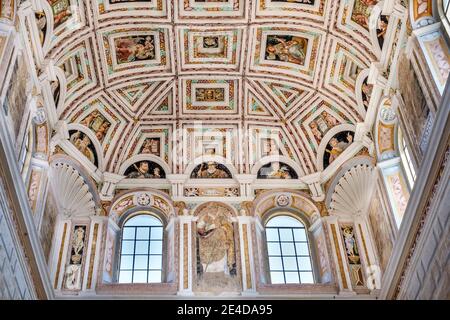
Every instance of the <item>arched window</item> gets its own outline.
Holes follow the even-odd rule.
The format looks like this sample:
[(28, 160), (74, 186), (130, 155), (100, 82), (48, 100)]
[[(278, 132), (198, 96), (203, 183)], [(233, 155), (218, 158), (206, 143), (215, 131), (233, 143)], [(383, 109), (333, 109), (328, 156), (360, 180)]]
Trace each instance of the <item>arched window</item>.
[(402, 162), (402, 164), (410, 186), (412, 188), (413, 185), (416, 178), (416, 174), (407, 145), (402, 132), (399, 128), (398, 132), (400, 155)]
[(272, 284), (303, 283), (314, 283), (314, 278), (311, 259), (311, 255), (309, 247), (307, 231), (304, 224), (299, 220), (287, 215), (277, 215), (269, 220), (266, 225), (266, 232), (267, 248), (269, 263), (271, 282)]
[(119, 283), (157, 283), (162, 281), (163, 238), (163, 223), (156, 217), (149, 214), (139, 214), (131, 217), (123, 224), (119, 267)]

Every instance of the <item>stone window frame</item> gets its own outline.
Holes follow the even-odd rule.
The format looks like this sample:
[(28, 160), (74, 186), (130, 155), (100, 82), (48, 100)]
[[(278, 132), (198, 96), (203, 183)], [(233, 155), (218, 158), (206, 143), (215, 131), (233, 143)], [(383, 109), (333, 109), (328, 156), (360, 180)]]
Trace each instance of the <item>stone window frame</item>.
[[(267, 285), (274, 286), (311, 286), (320, 284), (319, 266), (318, 257), (315, 249), (314, 238), (310, 230), (312, 224), (304, 213), (294, 208), (288, 207), (283, 208), (275, 208), (264, 213), (261, 218), (261, 223), (264, 228), (263, 237), (263, 248), (259, 248), (264, 254), (265, 258), (263, 268), (267, 281)], [(289, 216), (300, 221), (304, 225), (307, 239), (314, 282), (312, 283), (297, 283), (277, 284), (273, 284), (271, 280), (269, 263), (268, 258), (268, 253), (266, 233), (265, 232), (267, 223), (276, 216)]]
[[(162, 284), (167, 283), (167, 268), (168, 258), (167, 251), (168, 235), (166, 230), (168, 223), (167, 219), (164, 214), (155, 209), (141, 208), (134, 208), (129, 210), (123, 214), (118, 222), (119, 230), (115, 248), (113, 270), (114, 270), (112, 279), (113, 279), (112, 283), (116, 284), (125, 285), (147, 285)], [(138, 215), (143, 215), (141, 214), (149, 215), (154, 217), (161, 221), (162, 227), (163, 228), (162, 251), (161, 282), (137, 283), (119, 283), (119, 277), (121, 254), (123, 239), (123, 228), (126, 222), (130, 219)]]

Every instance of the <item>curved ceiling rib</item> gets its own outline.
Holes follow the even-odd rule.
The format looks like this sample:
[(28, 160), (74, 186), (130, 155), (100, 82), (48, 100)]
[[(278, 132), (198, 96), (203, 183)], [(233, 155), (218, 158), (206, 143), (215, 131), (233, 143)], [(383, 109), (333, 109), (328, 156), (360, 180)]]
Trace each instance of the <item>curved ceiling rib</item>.
[[(328, 157), (327, 144), (334, 136), (341, 145), (348, 143), (346, 135), (356, 130), (356, 125), (364, 120), (366, 111), (355, 94), (362, 89), (358, 77), (376, 58), (370, 39), (368, 24), (370, 13), (378, 1), (360, 0), (337, 1), (317, 0), (306, 3), (285, 1), (267, 2), (262, 0), (204, 1), (161, 0), (149, 1), (71, 0), (65, 14), (54, 16), (51, 26), (52, 38), (47, 54), (64, 73), (67, 85), (61, 119), (67, 121), (71, 134), (78, 130), (91, 132), (92, 144), (101, 150), (98, 155), (106, 165), (105, 170), (117, 174), (122, 162), (141, 153), (145, 139), (156, 138), (163, 147), (154, 154), (168, 165), (174, 173), (181, 173), (198, 154), (195, 145), (188, 141), (197, 135), (194, 123), (203, 122), (203, 131), (212, 136), (219, 132), (226, 133), (217, 154), (229, 159), (237, 168), (243, 160), (242, 170), (247, 171), (265, 155), (261, 150), (262, 140), (276, 137), (278, 153), (296, 162), (306, 175), (323, 170), (333, 159), (324, 160), (324, 165), (317, 163)], [(104, 126), (100, 133), (87, 121), (101, 117)], [(171, 147), (184, 149), (184, 159), (175, 159)], [(250, 139), (239, 139), (242, 129)]]

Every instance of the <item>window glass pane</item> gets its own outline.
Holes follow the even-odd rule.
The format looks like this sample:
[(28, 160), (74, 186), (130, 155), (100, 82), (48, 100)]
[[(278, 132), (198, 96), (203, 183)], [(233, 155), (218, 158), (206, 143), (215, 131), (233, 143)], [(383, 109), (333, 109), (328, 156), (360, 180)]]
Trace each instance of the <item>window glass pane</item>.
[(132, 271), (120, 271), (119, 278), (119, 282), (122, 283), (131, 283), (132, 281)]
[(285, 275), (286, 279), (286, 283), (299, 283), (299, 277), (298, 272), (286, 272)]
[(267, 228), (266, 231), (266, 235), (267, 241), (277, 241), (279, 240), (278, 233), (278, 229)]
[(285, 283), (283, 273), (281, 272), (270, 272), (271, 278), (271, 280), (272, 284), (276, 284)]
[(150, 256), (149, 257), (149, 263), (148, 268), (151, 269), (161, 269), (162, 265), (162, 257), (161, 255), (157, 255), (157, 256), (152, 255)]
[(149, 271), (148, 274), (148, 282), (151, 283), (156, 283), (161, 282), (161, 271)]
[(161, 226), (162, 224), (160, 220), (153, 216), (146, 214), (141, 214), (133, 217), (126, 221), (125, 226)]
[(162, 228), (158, 228), (154, 227), (152, 228), (151, 229), (151, 239), (154, 240), (162, 240), (163, 233), (163, 229)]
[(162, 241), (151, 241), (150, 248), (150, 253), (153, 254), (162, 254)]
[(133, 283), (147, 283), (147, 271), (134, 271), (133, 279)]
[(121, 258), (120, 269), (126, 269), (131, 270), (133, 266), (133, 256), (131, 255), (132, 256), (123, 255)]
[(279, 215), (281, 216), (276, 216), (272, 218), (267, 222), (266, 226), (269, 227), (299, 227), (303, 226), (301, 222), (298, 220), (292, 217), (288, 216), (283, 216)]
[(123, 230), (123, 239), (134, 239), (135, 237), (135, 228), (130, 228), (124, 227)]
[(293, 241), (292, 232), (292, 230), (290, 229), (279, 229), (280, 236), (280, 240), (283, 241)]
[(281, 258), (279, 257), (269, 257), (269, 260), (270, 270), (283, 270)]
[(294, 234), (295, 241), (307, 241), (305, 229), (301, 228), (303, 229), (295, 229), (293, 230)]
[(301, 283), (314, 283), (313, 276), (312, 272), (300, 272)]
[(146, 228), (136, 228), (136, 239), (148, 240), (149, 238), (149, 228), (145, 227)]
[[(119, 278), (119, 283), (136, 283), (161, 282), (162, 268), (162, 251), (163, 229), (161, 221), (152, 215), (141, 214), (133, 217), (126, 221), (122, 230), (121, 256)], [(153, 269), (150, 273), (149, 274), (149, 269)]]
[(309, 255), (308, 244), (305, 242), (298, 242), (296, 243), (295, 243), (297, 254), (298, 255), (302, 256), (303, 255)]
[(135, 255), (136, 254), (147, 254), (148, 252), (149, 241), (136, 241)]
[(132, 240), (124, 240), (122, 243), (122, 254), (133, 254), (134, 252), (134, 241)]
[(295, 254), (295, 250), (294, 243), (281, 243), (282, 248), (282, 252), (283, 256), (287, 256), (291, 255), (294, 256)]
[(299, 267), (300, 270), (308, 270), (306, 271), (312, 270), (311, 266), (310, 259), (309, 257), (299, 257), (297, 258)]
[(146, 255), (142, 255), (144, 256), (135, 256), (134, 270), (139, 270), (137, 269), (143, 270), (147, 270), (147, 264), (148, 256)]
[(281, 245), (277, 242), (275, 243), (268, 243), (267, 245), (268, 251), (268, 255), (272, 256), (275, 255), (281, 255), (280, 246)]
[(305, 283), (313, 283), (312, 267), (308, 243), (307, 232), (302, 222), (290, 216), (276, 216), (269, 221), (266, 226), (267, 244), (267, 248), (271, 278), (271, 283), (302, 283), (300, 272), (302, 270)]
[(284, 257), (283, 260), (284, 265), (284, 269), (288, 271), (297, 271), (297, 265), (296, 258), (294, 257)]

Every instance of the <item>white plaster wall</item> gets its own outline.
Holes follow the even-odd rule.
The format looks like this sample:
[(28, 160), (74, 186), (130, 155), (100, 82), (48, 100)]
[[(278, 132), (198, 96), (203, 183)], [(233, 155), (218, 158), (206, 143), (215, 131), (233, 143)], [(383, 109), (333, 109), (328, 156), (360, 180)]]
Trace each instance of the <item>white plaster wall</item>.
[(30, 291), (26, 278), (26, 272), (20, 262), (19, 257), (21, 253), (17, 250), (18, 245), (15, 239), (15, 235), (9, 217), (9, 209), (7, 205), (7, 201), (2, 181), (0, 179), (0, 299), (32, 299), (34, 294), (34, 293)]

